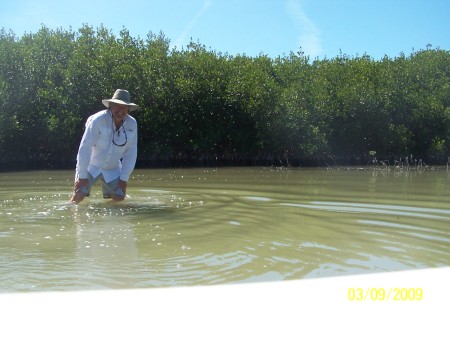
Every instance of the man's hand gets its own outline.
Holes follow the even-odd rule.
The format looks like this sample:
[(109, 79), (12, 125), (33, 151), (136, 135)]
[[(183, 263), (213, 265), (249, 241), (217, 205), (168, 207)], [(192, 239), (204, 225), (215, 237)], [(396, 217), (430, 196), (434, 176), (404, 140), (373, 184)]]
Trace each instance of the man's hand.
[(74, 192), (71, 198), (70, 197), (70, 202), (77, 204), (81, 202), (84, 198), (86, 196), (85, 193), (81, 192), (81, 188), (88, 185), (88, 179), (78, 179), (74, 184)]
[(74, 191), (78, 191), (79, 190), (83, 187), (88, 185), (88, 179), (77, 179), (79, 180), (75, 181), (74, 186)]
[(115, 190), (121, 189), (123, 193), (123, 196), (116, 194), (112, 194), (112, 199), (115, 201), (123, 201), (125, 198), (126, 194), (127, 182), (122, 180), (119, 180), (117, 184), (117, 189)]
[(125, 193), (123, 194), (126, 194), (127, 182), (122, 180), (119, 180), (118, 184), (117, 185), (118, 188), (123, 189), (121, 190)]

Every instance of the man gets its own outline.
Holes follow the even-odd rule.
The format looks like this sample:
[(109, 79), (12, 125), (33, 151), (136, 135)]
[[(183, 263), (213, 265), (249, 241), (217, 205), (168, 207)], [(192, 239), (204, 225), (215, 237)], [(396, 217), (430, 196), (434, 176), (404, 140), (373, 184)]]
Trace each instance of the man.
[(118, 88), (111, 99), (105, 99), (101, 102), (108, 108), (89, 117), (86, 123), (86, 127), (78, 151), (74, 188), (74, 192), (70, 201), (76, 204), (80, 203), (85, 197), (90, 195), (91, 186), (100, 179), (102, 183), (103, 197), (118, 201), (125, 200), (127, 183), (135, 165), (137, 156), (137, 121), (128, 113), (137, 109), (138, 105), (131, 103), (129, 91)]

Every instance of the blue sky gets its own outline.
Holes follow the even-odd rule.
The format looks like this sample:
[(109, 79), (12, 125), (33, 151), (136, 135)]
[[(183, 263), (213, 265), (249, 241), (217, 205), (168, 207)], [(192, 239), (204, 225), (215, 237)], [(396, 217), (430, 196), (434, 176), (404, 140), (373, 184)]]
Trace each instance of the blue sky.
[(157, 34), (161, 31), (171, 42), (171, 46), (179, 49), (189, 43), (192, 39), (215, 51), (232, 55), (243, 54), (254, 57), (262, 53), (274, 58), (301, 50), (312, 58), (332, 58), (342, 53), (352, 56), (367, 54), (377, 60), (384, 56), (395, 57), (402, 53), (408, 55), (415, 50), (426, 49), (428, 44), (435, 48), (450, 50), (450, 0), (126, 0), (70, 0), (17, 0), (1, 2), (0, 7), (0, 27), (12, 30), (19, 38), (26, 32), (37, 32), (42, 24), (51, 29), (61, 28), (77, 30), (85, 23), (96, 28), (102, 24), (116, 34), (125, 26), (132, 36), (145, 38), (150, 31)]

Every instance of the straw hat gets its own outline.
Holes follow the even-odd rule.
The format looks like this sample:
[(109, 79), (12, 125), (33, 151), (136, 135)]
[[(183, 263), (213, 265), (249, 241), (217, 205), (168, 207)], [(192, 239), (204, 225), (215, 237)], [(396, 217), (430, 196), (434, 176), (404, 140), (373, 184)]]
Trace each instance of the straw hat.
[(111, 99), (103, 99), (102, 102), (108, 109), (109, 107), (111, 102), (123, 105), (126, 105), (130, 107), (130, 111), (134, 111), (138, 109), (139, 108), (137, 104), (132, 103), (130, 99), (130, 95), (128, 91), (123, 89), (117, 89)]

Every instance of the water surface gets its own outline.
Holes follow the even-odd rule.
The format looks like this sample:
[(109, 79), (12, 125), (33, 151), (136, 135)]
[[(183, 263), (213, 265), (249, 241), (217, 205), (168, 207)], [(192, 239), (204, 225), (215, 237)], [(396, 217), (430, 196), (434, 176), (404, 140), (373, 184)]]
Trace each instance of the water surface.
[(126, 202), (116, 203), (102, 199), (100, 185), (94, 185), (91, 196), (77, 206), (68, 203), (73, 181), (73, 171), (0, 173), (0, 291), (115, 289), (232, 283), (298, 279), (450, 266), (450, 174), (445, 168), (419, 170), (331, 169), (219, 168), (215, 169), (187, 169), (135, 170), (129, 184)]

